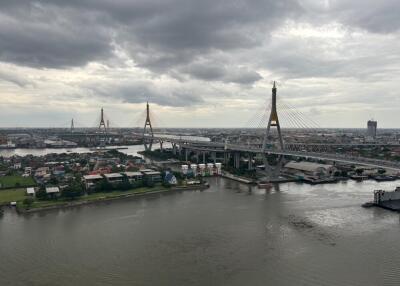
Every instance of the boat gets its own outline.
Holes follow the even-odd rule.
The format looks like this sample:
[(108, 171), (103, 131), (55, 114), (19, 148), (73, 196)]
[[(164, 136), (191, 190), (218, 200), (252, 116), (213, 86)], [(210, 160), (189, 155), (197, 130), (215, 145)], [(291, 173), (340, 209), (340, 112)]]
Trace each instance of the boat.
[(359, 181), (367, 180), (369, 177), (365, 175), (351, 175), (350, 178), (354, 180)]
[(375, 203), (373, 202), (367, 202), (361, 205), (363, 208), (369, 208), (375, 206)]
[(374, 179), (379, 182), (389, 181), (393, 181), (396, 180), (396, 177), (384, 175), (380, 176), (376, 176)]

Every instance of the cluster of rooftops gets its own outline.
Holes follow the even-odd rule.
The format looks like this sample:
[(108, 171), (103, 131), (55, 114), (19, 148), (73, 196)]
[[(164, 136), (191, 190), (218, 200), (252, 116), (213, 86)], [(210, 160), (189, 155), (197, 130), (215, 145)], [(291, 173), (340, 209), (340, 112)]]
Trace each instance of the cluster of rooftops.
[(96, 174), (87, 175), (83, 176), (84, 180), (90, 180), (101, 179), (105, 178), (109, 180), (117, 179), (121, 179), (125, 176), (129, 178), (140, 178), (144, 176), (156, 177), (159, 176), (161, 177), (161, 172), (150, 169), (142, 169), (142, 170), (135, 172), (126, 172), (116, 173)]

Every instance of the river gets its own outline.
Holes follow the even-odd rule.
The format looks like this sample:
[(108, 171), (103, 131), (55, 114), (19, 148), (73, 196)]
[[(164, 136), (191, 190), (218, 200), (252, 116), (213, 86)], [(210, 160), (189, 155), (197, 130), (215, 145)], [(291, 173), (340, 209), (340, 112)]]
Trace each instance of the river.
[[(58, 154), (65, 153), (85, 153), (94, 152), (93, 149), (85, 147), (80, 147), (76, 148), (50, 148), (32, 149), (28, 148), (4, 149), (0, 149), (0, 156), (6, 157), (10, 157), (15, 155), (22, 156), (30, 155), (39, 156), (43, 156), (47, 154), (54, 153)], [(117, 150), (126, 154), (130, 155), (141, 156), (137, 152), (145, 150), (144, 149), (143, 145), (131, 145), (127, 146), (111, 146), (107, 148), (125, 148), (122, 149)], [(171, 144), (164, 144), (164, 148), (169, 148)], [(155, 146), (158, 148), (158, 145)]]
[(313, 186), (288, 182), (270, 191), (262, 190), (222, 178), (209, 178), (210, 188), (205, 191), (189, 191), (84, 206), (27, 215), (18, 215), (12, 211), (6, 211), (0, 221), (0, 285), (241, 285), (400, 285), (400, 241), (399, 214), (381, 209), (364, 209), (359, 206), (372, 198), (372, 190), (376, 188), (393, 189), (397, 183), (366, 181), (359, 183), (352, 181), (334, 184)]

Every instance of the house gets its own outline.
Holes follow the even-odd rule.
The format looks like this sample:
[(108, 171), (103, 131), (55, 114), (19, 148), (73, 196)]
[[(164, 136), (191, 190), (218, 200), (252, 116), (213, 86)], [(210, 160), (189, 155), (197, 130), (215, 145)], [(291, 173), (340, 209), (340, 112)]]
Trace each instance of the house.
[(27, 188), (26, 191), (27, 195), (31, 196), (35, 196), (35, 188), (31, 187), (29, 188)]
[(177, 179), (173, 173), (168, 171), (167, 170), (164, 178), (165, 182), (166, 182), (172, 185), (176, 185), (178, 183)]
[(110, 184), (111, 183), (119, 183), (123, 181), (123, 175), (119, 173), (110, 173), (108, 174), (104, 174), (104, 176)]
[(160, 172), (150, 169), (144, 169), (139, 171), (143, 174), (143, 177), (150, 181), (154, 183), (163, 181), (162, 180), (162, 177)]
[(35, 173), (35, 177), (44, 177), (49, 174), (50, 170), (49, 171), (49, 167), (40, 167), (36, 169)]
[(32, 173), (32, 167), (25, 167), (24, 172), (24, 173), (29, 175), (29, 177)]
[(18, 163), (14, 163), (13, 168), (13, 169), (17, 170), (22, 168), (22, 165), (19, 161)]
[(60, 189), (57, 187), (46, 187), (46, 194), (53, 197), (58, 196), (60, 193)]
[(122, 174), (126, 176), (128, 179), (130, 183), (136, 182), (138, 181), (142, 181), (143, 177), (143, 174), (140, 172), (123, 172)]
[(55, 166), (53, 170), (53, 174), (57, 176), (64, 176), (65, 174), (65, 169), (63, 165), (57, 165), (59, 166)]
[(83, 176), (83, 178), (85, 185), (86, 189), (88, 189), (95, 186), (97, 183), (103, 179), (103, 176), (102, 176), (98, 174), (94, 174), (92, 175), (87, 175)]

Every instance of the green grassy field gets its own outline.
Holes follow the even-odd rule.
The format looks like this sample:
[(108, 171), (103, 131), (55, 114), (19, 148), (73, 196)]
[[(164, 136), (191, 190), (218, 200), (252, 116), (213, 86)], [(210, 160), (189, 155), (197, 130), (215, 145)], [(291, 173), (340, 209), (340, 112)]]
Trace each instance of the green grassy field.
[(0, 177), (0, 188), (7, 188), (18, 187), (16, 188), (22, 187), (35, 185), (35, 182), (33, 178), (32, 177), (12, 176), (2, 176), (4, 177)]
[(13, 201), (21, 201), (25, 199), (26, 198), (25, 193), (26, 193), (25, 189), (9, 189), (7, 190), (0, 190), (0, 204), (7, 204)]
[[(94, 193), (86, 196), (82, 196), (74, 200), (69, 200), (65, 198), (60, 198), (56, 200), (43, 200), (45, 201), (35, 200), (29, 208), (31, 209), (51, 206), (62, 205), (68, 202), (73, 202), (92, 201), (115, 198), (126, 195), (137, 194), (157, 191), (164, 190), (169, 190), (164, 187), (160, 186), (156, 186), (152, 188), (145, 187), (137, 188), (125, 191), (116, 191), (108, 192)], [(22, 200), (27, 197), (25, 195), (20, 201), (19, 206), (23, 208)]]

